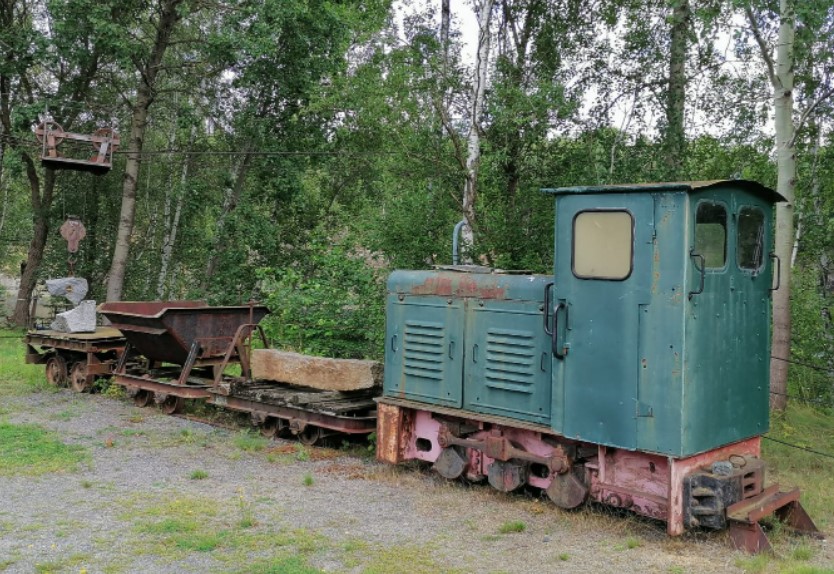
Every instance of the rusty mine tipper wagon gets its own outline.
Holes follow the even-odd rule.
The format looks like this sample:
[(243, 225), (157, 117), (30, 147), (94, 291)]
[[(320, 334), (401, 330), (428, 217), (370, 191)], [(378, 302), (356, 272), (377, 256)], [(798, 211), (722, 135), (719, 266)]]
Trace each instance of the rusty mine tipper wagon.
[(378, 416), (378, 458), (395, 464), (411, 458), (430, 462), (446, 478), (486, 479), (498, 490), (509, 491), (527, 484), (544, 489), (557, 505), (571, 509), (590, 499), (665, 521), (672, 536), (694, 527), (726, 528), (737, 545), (756, 552), (770, 546), (758, 519), (774, 512), (794, 529), (814, 534), (817, 529), (800, 505), (798, 491), (765, 486), (765, 467), (760, 458), (760, 440), (769, 427), (770, 292), (778, 286), (778, 260), (771, 255), (774, 203), (784, 199), (771, 189), (748, 180), (548, 189), (555, 199), (556, 225), (554, 275), (513, 275), (462, 267), (431, 271), (397, 271), (388, 281), (385, 380)]
[[(105, 302), (98, 309), (126, 338), (128, 345), (115, 370), (113, 382), (127, 388), (138, 406), (146, 406), (156, 400), (169, 415), (182, 410), (184, 399), (206, 399), (210, 397), (210, 389), (220, 384), (225, 368), (231, 364), (240, 364), (243, 376), (248, 377), (249, 341), (260, 320), (269, 312), (266, 307), (259, 305), (225, 306), (209, 306), (203, 301), (132, 301), (128, 302)], [(131, 364), (135, 358), (141, 358), (145, 364)]]

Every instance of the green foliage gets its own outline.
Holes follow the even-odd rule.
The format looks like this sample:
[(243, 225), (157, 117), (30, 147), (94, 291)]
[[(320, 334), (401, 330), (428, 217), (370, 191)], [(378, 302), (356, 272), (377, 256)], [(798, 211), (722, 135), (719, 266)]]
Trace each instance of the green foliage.
[(292, 265), (282, 268), (266, 268), (261, 271), (262, 289), (271, 313), (264, 322), (265, 329), (275, 346), (308, 354), (347, 358), (378, 358), (381, 354), (384, 318), (383, 297), (384, 287), (381, 274), (371, 266), (374, 260), (368, 255), (364, 256), (340, 243), (327, 244), (323, 239), (317, 239), (306, 247), (306, 257)]
[(793, 323), (791, 345), (791, 359), (801, 364), (792, 364), (789, 371), (789, 389), (800, 399), (828, 405), (834, 404), (834, 390), (831, 383), (831, 374), (829, 370), (834, 364), (834, 328), (831, 311), (834, 306), (834, 297), (828, 294), (823, 286), (827, 280), (826, 271), (814, 265), (810, 264), (796, 267), (791, 280), (791, 308)]

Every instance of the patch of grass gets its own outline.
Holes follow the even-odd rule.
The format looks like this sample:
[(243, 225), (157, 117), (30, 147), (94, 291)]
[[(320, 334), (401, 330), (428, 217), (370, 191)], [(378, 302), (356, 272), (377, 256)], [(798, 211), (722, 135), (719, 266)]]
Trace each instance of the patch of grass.
[(246, 452), (258, 452), (264, 450), (269, 443), (268, 439), (249, 430), (238, 432), (233, 438), (233, 444), (239, 449)]
[(780, 570), (780, 574), (834, 574), (834, 569), (802, 564), (804, 565), (799, 565), (791, 566)]
[(382, 548), (372, 548), (367, 557), (368, 561), (362, 570), (363, 574), (398, 574), (405, 572), (412, 574), (459, 574), (461, 570), (445, 568), (430, 557), (430, 553), (425, 546), (413, 546), (407, 545)]
[(803, 543), (796, 546), (791, 553), (791, 559), (799, 561), (807, 561), (811, 559), (814, 554), (814, 550), (811, 546), (806, 543)]
[(19, 396), (37, 392), (56, 392), (59, 390), (46, 382), (44, 365), (33, 365), (25, 363), (25, 346), (22, 341), (26, 331), (14, 329), (0, 329), (0, 364), (3, 368), (0, 372), (0, 396)]
[(509, 521), (504, 523), (500, 526), (498, 530), (500, 534), (518, 533), (522, 532), (526, 530), (526, 524), (521, 521)]
[(568, 553), (560, 553), (558, 556), (559, 560), (562, 561), (567, 561), (571, 558), (570, 557)]
[(12, 558), (8, 559), (0, 560), (0, 572), (4, 571), (17, 562), (17, 559), (10, 559)]
[(296, 451), (295, 456), (296, 460), (300, 462), (305, 462), (310, 460), (310, 451), (305, 446), (300, 444), (296, 444), (295, 447)]
[(50, 574), (59, 572), (70, 568), (77, 567), (85, 562), (89, 559), (89, 555), (82, 553), (77, 553), (53, 562), (37, 563), (35, 566), (35, 571), (39, 574)]
[(314, 483), (314, 479), (311, 473), (306, 473), (303, 478), (303, 482), (304, 486), (312, 486)]
[(736, 562), (736, 566), (748, 574), (758, 574), (763, 572), (770, 566), (771, 558), (767, 553), (763, 553), (751, 557), (739, 558)]
[(73, 472), (83, 463), (90, 460), (90, 454), (84, 447), (76, 445), (68, 445), (58, 440), (58, 435), (39, 426), (26, 424), (20, 425), (0, 422), (0, 475), (37, 475), (54, 472)]
[(251, 501), (246, 498), (244, 488), (237, 488), (238, 495), (237, 500), (240, 517), (238, 524), (241, 528), (251, 528), (257, 524), (255, 519)]
[(197, 469), (199, 470), (194, 470), (190, 475), (190, 479), (195, 480), (202, 480), (208, 478), (208, 474), (205, 470)]
[(237, 570), (235, 574), (319, 574), (323, 571), (310, 566), (305, 559), (297, 556), (284, 556), (267, 560), (256, 562), (247, 566), (241, 570)]
[(616, 550), (623, 550), (639, 548), (643, 544), (641, 540), (635, 537), (629, 537), (619, 545), (618, 543), (615, 547)]
[[(767, 463), (768, 480), (787, 486), (798, 486), (802, 491), (801, 503), (821, 530), (826, 530), (834, 524), (834, 460), (826, 458), (765, 439), (762, 442), (762, 457)], [(786, 412), (772, 414), (771, 429), (767, 436), (796, 445), (834, 454), (834, 417), (831, 412), (826, 412), (796, 403), (789, 403)], [(777, 553), (786, 552), (777, 546)]]
[(92, 487), (93, 486), (93, 482), (89, 480), (82, 480), (81, 484), (82, 488), (88, 489)]
[(55, 415), (55, 419), (62, 421), (68, 421), (81, 415), (78, 405), (72, 405), (71, 407), (60, 412)]

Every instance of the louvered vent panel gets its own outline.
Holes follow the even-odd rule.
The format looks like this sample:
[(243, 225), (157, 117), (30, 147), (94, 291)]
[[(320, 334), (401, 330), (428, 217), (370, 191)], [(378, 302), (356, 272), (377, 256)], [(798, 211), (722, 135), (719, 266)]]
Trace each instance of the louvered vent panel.
[(528, 331), (522, 331), (499, 329), (490, 329), (487, 334), (486, 386), (495, 389), (521, 393), (532, 394), (536, 371), (536, 357), (534, 335)]
[(445, 335), (443, 325), (439, 323), (419, 321), (406, 321), (404, 333), (404, 371), (407, 376), (439, 381), (443, 381), (445, 349)]

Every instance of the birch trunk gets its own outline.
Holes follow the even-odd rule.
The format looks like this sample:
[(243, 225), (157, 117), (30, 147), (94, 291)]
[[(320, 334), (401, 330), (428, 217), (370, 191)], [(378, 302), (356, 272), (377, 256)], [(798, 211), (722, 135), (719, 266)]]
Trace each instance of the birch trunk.
[(149, 109), (154, 100), (155, 85), (164, 55), (170, 43), (173, 30), (180, 18), (178, 7), (182, 0), (161, 0), (159, 7), (159, 20), (157, 24), (156, 35), (149, 59), (140, 66), (140, 79), (135, 102), (132, 110), (131, 131), (127, 148), (127, 155), (123, 185), (122, 201), (117, 236), (107, 282), (106, 301), (120, 301), (123, 292), (126, 270), (135, 218), (137, 184), (142, 158), (141, 153), (143, 148), (145, 132), (147, 127)]
[(685, 141), (684, 116), (685, 112), (686, 78), (686, 62), (691, 11), (689, 0), (680, 0), (673, 6), (670, 45), (670, 55), (666, 112), (665, 159), (669, 178), (675, 180), (679, 178), (682, 165)]
[(207, 289), (213, 276), (216, 272), (219, 261), (219, 255), (222, 249), (223, 240), (227, 218), (236, 208), (240, 198), (251, 161), (253, 148), (248, 144), (234, 175), (232, 185), (227, 191), (222, 210), (215, 225), (215, 233), (203, 281), (202, 288)]
[(478, 25), (479, 31), (472, 94), (472, 103), (470, 113), (470, 121), (467, 145), (466, 174), (462, 202), (463, 217), (467, 222), (462, 231), (462, 239), (464, 247), (464, 262), (471, 263), (471, 257), (466, 254), (466, 248), (471, 248), (474, 242), (474, 228), (476, 224), (475, 206), (477, 198), (477, 183), (480, 158), (480, 124), (488, 76), (491, 36), (490, 24), (494, 0), (483, 0), (478, 9)]
[[(173, 220), (170, 220), (170, 207), (169, 200), (170, 196), (166, 195), (166, 205), (165, 222), (166, 230), (163, 239), (160, 270), (157, 283), (157, 299), (165, 299), (168, 270), (172, 258), (174, 245), (175, 245), (185, 196), (191, 158), (186, 153), (182, 168), (179, 187), (171, 192), (176, 194), (176, 204), (174, 208)], [(193, 147), (196, 136), (196, 127), (192, 126), (189, 138), (188, 151), (190, 152)]]
[(775, 254), (781, 261), (779, 283), (780, 287), (773, 295), (773, 335), (770, 370), (771, 407), (783, 411), (787, 404), (787, 390), (788, 364), (785, 360), (790, 356), (791, 323), (790, 306), (790, 265), (794, 231), (794, 203), (796, 180), (795, 127), (793, 118), (794, 102), (794, 51), (795, 17), (791, 0), (780, 0), (780, 21), (775, 72), (773, 80), (775, 124), (777, 147), (777, 191), (786, 198), (785, 202), (777, 204), (776, 215)]

